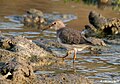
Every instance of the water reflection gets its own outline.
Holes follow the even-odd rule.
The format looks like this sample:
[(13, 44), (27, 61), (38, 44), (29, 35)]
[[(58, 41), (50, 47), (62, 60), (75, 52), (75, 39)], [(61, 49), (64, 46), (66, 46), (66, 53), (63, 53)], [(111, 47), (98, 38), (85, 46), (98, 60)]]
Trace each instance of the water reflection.
[(20, 30), (22, 28), (19, 28), (23, 26), (23, 24), (19, 24), (11, 22), (0, 22), (0, 29), (13, 29)]

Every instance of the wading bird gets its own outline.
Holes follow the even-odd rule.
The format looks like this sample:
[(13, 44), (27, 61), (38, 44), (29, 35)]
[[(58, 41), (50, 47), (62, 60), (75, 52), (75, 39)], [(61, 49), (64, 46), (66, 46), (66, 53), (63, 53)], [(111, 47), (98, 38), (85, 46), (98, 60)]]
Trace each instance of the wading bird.
[(76, 53), (79, 51), (81, 51), (88, 47), (92, 46), (88, 44), (93, 44), (89, 41), (91, 40), (87, 40), (84, 34), (86, 33), (83, 31), (82, 32), (71, 28), (67, 28), (64, 23), (60, 20), (55, 20), (57, 21), (51, 22), (53, 23), (44, 29), (43, 30), (49, 29), (52, 28), (56, 30), (57, 32), (57, 39), (60, 44), (68, 50), (67, 54), (62, 58), (64, 58), (68, 56), (73, 52), (74, 52), (73, 61), (73, 63), (76, 58)]

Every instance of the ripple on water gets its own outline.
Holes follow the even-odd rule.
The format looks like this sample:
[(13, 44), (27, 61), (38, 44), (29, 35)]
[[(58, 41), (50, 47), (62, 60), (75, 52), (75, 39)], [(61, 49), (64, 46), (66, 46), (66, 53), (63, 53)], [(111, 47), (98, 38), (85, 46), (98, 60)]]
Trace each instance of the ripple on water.
[[(63, 21), (64, 22), (68, 22), (72, 20), (77, 19), (77, 16), (76, 16), (72, 14), (65, 14), (53, 13), (54, 14), (45, 13), (43, 17), (47, 19), (49, 22), (59, 19)], [(23, 19), (23, 17), (19, 15), (13, 15), (11, 16), (5, 16), (5, 18), (6, 18), (13, 22), (20, 23)]]
[(53, 21), (59, 19), (63, 21), (64, 22), (68, 22), (72, 20), (77, 19), (77, 16), (76, 16), (72, 14), (64, 14), (55, 13), (51, 14), (44, 14), (44, 18), (46, 18), (51, 21)]
[(33, 35), (40, 34), (40, 32), (21, 32), (24, 34), (32, 34)]
[(111, 65), (109, 66), (105, 66), (97, 67), (96, 70), (99, 71), (111, 71), (116, 69), (116, 67), (112, 67)]
[[(105, 80), (107, 82), (111, 81), (112, 84), (116, 84), (118, 83), (119, 84), (120, 82), (120, 73), (116, 72), (102, 72), (104, 73), (100, 73), (96, 74), (96, 76), (101, 78), (103, 79), (98, 82), (103, 82), (104, 84)], [(112, 82), (113, 82), (114, 83), (112, 83)]]
[(23, 29), (19, 27), (22, 27), (23, 25), (24, 24), (19, 24), (11, 22), (0, 22), (0, 29), (12, 29), (16, 30), (20, 30)]
[(33, 35), (33, 36), (41, 33), (37, 32), (10, 32), (8, 33), (3, 33), (3, 35), (5, 35), (10, 36), (8, 35), (13, 36), (23, 35), (24, 36), (29, 35)]
[(23, 17), (19, 15), (13, 15), (11, 16), (6, 16), (4, 17), (8, 19), (12, 22), (20, 23), (20, 21), (23, 21)]
[(54, 71), (37, 71), (33, 72), (37, 75), (40, 74), (52, 74), (56, 72)]
[(106, 63), (110, 65), (120, 65), (120, 55), (114, 55), (114, 54), (110, 56), (106, 55), (107, 56), (93, 56), (92, 59), (95, 58), (93, 59), (98, 59), (98, 61), (103, 61), (101, 62)]

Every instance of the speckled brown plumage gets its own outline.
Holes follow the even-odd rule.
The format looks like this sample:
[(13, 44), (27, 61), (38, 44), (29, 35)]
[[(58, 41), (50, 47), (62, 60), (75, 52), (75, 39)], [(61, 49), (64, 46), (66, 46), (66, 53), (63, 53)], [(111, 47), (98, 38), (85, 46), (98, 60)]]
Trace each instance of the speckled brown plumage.
[(52, 28), (56, 30), (57, 32), (57, 36), (58, 42), (66, 44), (76, 44), (87, 43), (84, 37), (81, 33), (80, 31), (70, 28), (66, 27), (64, 23), (60, 20), (57, 20), (53, 22), (49, 27), (50, 28)]
[(86, 42), (80, 33), (81, 32), (73, 29), (67, 28), (63, 27), (65, 28), (59, 28), (61, 29), (57, 30), (57, 37), (60, 38), (61, 42), (67, 44), (76, 44), (85, 43)]

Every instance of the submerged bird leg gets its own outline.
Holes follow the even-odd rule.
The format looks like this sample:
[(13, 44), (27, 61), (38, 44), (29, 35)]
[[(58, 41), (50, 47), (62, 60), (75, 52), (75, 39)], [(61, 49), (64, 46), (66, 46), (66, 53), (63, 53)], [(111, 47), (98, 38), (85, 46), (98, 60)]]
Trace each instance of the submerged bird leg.
[(73, 62), (73, 64), (76, 58), (77, 50), (76, 48), (72, 49), (74, 50)]

